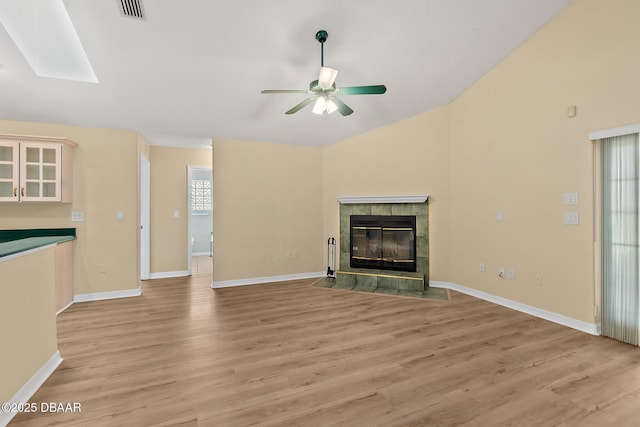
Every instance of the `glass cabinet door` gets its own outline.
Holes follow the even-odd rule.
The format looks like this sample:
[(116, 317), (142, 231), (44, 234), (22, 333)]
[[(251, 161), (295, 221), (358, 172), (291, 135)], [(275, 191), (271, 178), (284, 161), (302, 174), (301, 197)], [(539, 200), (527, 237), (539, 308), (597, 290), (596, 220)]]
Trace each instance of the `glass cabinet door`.
[(61, 146), (53, 144), (46, 145), (34, 143), (20, 143), (22, 160), (21, 165), (21, 201), (28, 201), (60, 200), (61, 154)]
[(0, 201), (18, 201), (18, 191), (19, 169), (19, 165), (18, 161), (19, 157), (19, 146), (17, 142), (5, 141), (0, 140)]

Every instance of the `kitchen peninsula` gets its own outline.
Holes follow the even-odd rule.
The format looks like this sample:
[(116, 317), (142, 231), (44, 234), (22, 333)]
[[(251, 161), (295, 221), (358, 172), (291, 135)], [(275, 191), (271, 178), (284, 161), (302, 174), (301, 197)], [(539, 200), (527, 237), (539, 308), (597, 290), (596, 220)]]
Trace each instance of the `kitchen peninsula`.
[[(2, 349), (0, 353), (0, 402), (26, 402), (62, 361), (57, 346), (56, 313), (69, 306), (73, 298), (73, 242), (76, 238), (76, 228), (56, 229), (0, 230), (0, 324), (4, 325)], [(0, 413), (0, 426), (16, 414)]]

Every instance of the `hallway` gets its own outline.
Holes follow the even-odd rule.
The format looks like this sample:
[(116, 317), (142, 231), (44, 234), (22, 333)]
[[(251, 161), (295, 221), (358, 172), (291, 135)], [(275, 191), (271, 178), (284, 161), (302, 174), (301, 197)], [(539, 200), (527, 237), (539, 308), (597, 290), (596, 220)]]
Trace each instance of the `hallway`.
[(192, 256), (192, 275), (201, 274), (211, 274), (213, 270), (213, 257), (206, 255), (199, 256)]

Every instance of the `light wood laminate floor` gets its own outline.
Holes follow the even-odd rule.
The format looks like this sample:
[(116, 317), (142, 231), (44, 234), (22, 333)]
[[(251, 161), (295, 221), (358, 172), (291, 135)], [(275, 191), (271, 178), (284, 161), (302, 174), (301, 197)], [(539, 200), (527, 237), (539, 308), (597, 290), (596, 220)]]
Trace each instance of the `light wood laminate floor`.
[(82, 413), (18, 414), (10, 426), (276, 426), (289, 425), (312, 426), (640, 426), (640, 349), (601, 337), (592, 336), (452, 291), (450, 302), (360, 293), (312, 287), (312, 280), (211, 290), (211, 276), (201, 275), (188, 278), (145, 281), (142, 297), (75, 304), (58, 317), (59, 349), (65, 361), (32, 398), (32, 402), (81, 402)]
[(213, 258), (207, 255), (202, 255), (198, 256), (192, 256), (192, 274), (196, 275), (197, 274), (211, 274), (213, 270)]

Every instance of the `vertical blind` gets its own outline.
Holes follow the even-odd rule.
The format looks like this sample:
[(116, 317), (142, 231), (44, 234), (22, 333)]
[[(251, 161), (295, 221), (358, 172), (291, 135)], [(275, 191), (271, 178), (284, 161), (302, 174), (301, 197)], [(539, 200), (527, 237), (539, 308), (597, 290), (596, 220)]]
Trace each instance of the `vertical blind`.
[(639, 199), (640, 187), (639, 182), (640, 156), (638, 133), (633, 134), (602, 139), (602, 166), (603, 226), (602, 235), (603, 249), (602, 335), (635, 345), (639, 345), (640, 303), (640, 273)]

